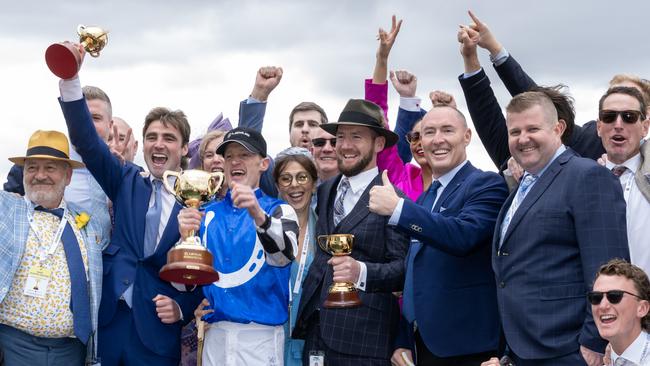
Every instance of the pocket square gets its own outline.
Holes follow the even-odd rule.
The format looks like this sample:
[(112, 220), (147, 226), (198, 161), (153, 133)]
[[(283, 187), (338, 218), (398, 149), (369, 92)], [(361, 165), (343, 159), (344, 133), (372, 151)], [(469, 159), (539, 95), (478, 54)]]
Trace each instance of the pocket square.
[(442, 212), (446, 210), (448, 208), (444, 207), (441, 206), (439, 212)]

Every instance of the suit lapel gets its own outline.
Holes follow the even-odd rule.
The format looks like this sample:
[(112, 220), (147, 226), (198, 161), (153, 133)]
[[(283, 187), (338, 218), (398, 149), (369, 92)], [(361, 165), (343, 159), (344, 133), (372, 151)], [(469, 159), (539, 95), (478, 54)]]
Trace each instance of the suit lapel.
[(153, 255), (157, 255), (161, 253), (167, 253), (176, 242), (180, 236), (178, 228), (178, 220), (177, 216), (181, 208), (179, 203), (175, 202), (164, 230), (160, 240), (157, 245)]
[(450, 182), (443, 190), (440, 197), (437, 201), (432, 211), (438, 213), (443, 206), (443, 205), (463, 183), (467, 176), (472, 173), (475, 169), (468, 161), (457, 173)]
[[(554, 161), (551, 164), (531, 189), (519, 206), (513, 216), (504, 237), (504, 243), (512, 232), (521, 221), (527, 212), (549, 187), (556, 177), (561, 171), (563, 169), (563, 165), (576, 154), (572, 150), (568, 149), (563, 153)], [(508, 201), (512, 201), (509, 197)], [(516, 194), (516, 189), (514, 193)]]

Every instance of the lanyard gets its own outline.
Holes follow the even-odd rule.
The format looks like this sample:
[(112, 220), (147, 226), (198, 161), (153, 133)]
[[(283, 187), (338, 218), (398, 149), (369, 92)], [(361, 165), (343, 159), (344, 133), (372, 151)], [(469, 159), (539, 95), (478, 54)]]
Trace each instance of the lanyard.
[(294, 284), (293, 293), (297, 295), (300, 291), (302, 283), (303, 274), (307, 259), (307, 255), (309, 248), (309, 241), (310, 237), (309, 232), (309, 225), (308, 223), (303, 241), (303, 247), (301, 252), (301, 256), (296, 279)]
[[(54, 236), (52, 239), (51, 243), (47, 246), (47, 250), (43, 250), (43, 248), (40, 248), (39, 253), (39, 259), (41, 263), (49, 256), (53, 254), (61, 240), (61, 237), (67, 223), (67, 219), (66, 219), (68, 211), (66, 206), (64, 210), (60, 223)], [(44, 243), (36, 228), (33, 216), (32, 214), (28, 213), (28, 221), (31, 229), (36, 236), (39, 242)]]

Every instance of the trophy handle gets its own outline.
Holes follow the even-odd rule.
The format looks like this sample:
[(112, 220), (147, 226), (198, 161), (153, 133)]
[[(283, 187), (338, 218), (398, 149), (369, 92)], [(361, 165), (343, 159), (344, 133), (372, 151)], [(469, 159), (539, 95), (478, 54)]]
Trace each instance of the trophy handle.
[(329, 236), (327, 235), (321, 235), (317, 237), (317, 242), (319, 246), (324, 252), (329, 253), (331, 252), (327, 249), (327, 241)]
[(168, 177), (170, 176), (174, 176), (178, 179), (180, 179), (180, 172), (170, 171), (169, 170), (164, 172), (163, 177), (163, 184), (168, 192), (173, 195), (177, 195), (174, 189), (169, 185), (168, 181)]
[(213, 172), (209, 174), (211, 175), (210, 182), (212, 183), (211, 188), (212, 188), (210, 194), (211, 196), (217, 194), (219, 191), (224, 182), (225, 177), (223, 173), (219, 172)]
[(77, 28), (77, 32), (81, 37), (81, 35), (86, 28), (86, 26), (81, 24), (79, 24)]

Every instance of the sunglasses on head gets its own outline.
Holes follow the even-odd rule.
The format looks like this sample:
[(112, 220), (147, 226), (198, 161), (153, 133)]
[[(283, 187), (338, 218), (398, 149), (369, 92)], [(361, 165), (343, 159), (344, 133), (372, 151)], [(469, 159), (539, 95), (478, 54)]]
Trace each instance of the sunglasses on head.
[(641, 297), (633, 293), (622, 290), (611, 290), (606, 292), (596, 291), (592, 291), (588, 292), (587, 297), (589, 302), (593, 305), (599, 305), (605, 295), (610, 304), (617, 304), (621, 302), (624, 294), (628, 294), (638, 298), (642, 300)]
[(336, 145), (336, 138), (328, 138), (330, 139), (324, 138), (315, 138), (311, 140), (314, 147), (321, 147), (325, 146), (326, 142), (329, 141), (330, 145), (333, 147), (337, 146)]
[(278, 179), (278, 184), (283, 187), (287, 187), (291, 185), (294, 179), (294, 178), (299, 185), (303, 185), (307, 184), (312, 180), (308, 173), (300, 172), (294, 176), (288, 173), (281, 174)]
[(419, 142), (421, 137), (420, 132), (410, 132), (406, 134), (406, 139), (410, 144), (414, 144), (418, 142)]
[(624, 123), (633, 124), (637, 122), (641, 118), (646, 119), (642, 112), (634, 110), (617, 111), (611, 110), (602, 110), (599, 114), (599, 118), (602, 122), (607, 124), (614, 123), (619, 115)]

